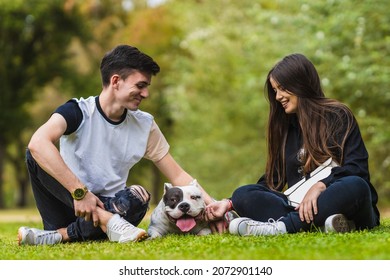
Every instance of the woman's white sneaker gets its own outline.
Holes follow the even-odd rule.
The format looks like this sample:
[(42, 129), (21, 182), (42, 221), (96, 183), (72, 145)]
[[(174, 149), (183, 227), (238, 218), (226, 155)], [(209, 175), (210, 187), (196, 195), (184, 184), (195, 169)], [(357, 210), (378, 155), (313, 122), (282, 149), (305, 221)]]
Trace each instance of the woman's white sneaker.
[(269, 219), (268, 222), (261, 222), (257, 221), (247, 218), (236, 218), (231, 221), (229, 225), (229, 231), (231, 234), (235, 234), (243, 236), (271, 235), (275, 235), (287, 233), (285, 224), (280, 221), (276, 221), (273, 219)]
[(353, 221), (349, 220), (342, 214), (335, 214), (331, 216), (330, 216), (326, 219), (324, 227), (326, 233), (332, 232), (341, 233), (349, 232), (355, 230), (355, 225)]
[(134, 226), (124, 219), (117, 214), (116, 214), (107, 222), (107, 231), (106, 233), (110, 241), (117, 242), (121, 243), (134, 242), (140, 241), (147, 238), (147, 234), (145, 230), (138, 228)]

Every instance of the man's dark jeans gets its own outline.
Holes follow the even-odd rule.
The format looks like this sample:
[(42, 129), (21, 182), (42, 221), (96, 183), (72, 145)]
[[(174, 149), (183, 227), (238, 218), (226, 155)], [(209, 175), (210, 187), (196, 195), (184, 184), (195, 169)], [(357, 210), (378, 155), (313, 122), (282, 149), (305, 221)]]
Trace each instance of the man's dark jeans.
[[(71, 241), (92, 240), (98, 240), (107, 238), (106, 234), (102, 231), (100, 227), (94, 227), (93, 222), (75, 216), (73, 201), (71, 194), (56, 180), (42, 169), (33, 158), (28, 148), (26, 154), (26, 162), (31, 182), (33, 192), (37, 207), (42, 218), (43, 224), (45, 230), (56, 230), (62, 228), (67, 228), (67, 232)], [(131, 193), (129, 188), (125, 188), (117, 193), (115, 197), (105, 197), (97, 195), (104, 204), (106, 210), (112, 213), (118, 213), (129, 222), (135, 226), (139, 224), (145, 215), (148, 208), (148, 202), (143, 202)], [(118, 206), (115, 210), (114, 205)], [(120, 212), (116, 211), (119, 207)]]

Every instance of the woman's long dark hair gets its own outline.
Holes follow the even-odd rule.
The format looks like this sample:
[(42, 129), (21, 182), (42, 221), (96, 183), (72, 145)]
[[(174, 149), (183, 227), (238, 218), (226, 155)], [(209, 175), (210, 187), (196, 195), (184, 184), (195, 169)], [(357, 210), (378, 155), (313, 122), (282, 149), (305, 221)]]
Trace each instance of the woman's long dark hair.
[[(286, 161), (284, 149), (286, 143), (288, 128), (293, 115), (285, 113), (284, 109), (276, 99), (276, 94), (270, 82), (270, 77), (286, 91), (298, 97), (297, 110), (296, 114), (302, 133), (304, 153), (304, 164), (303, 169), (306, 174), (313, 170), (319, 165), (331, 157), (341, 165), (343, 161), (343, 152), (345, 140), (354, 122), (354, 118), (352, 112), (344, 105), (336, 100), (326, 98), (323, 92), (319, 76), (313, 64), (303, 54), (292, 54), (285, 57), (272, 68), (268, 74), (265, 86), (266, 95), (270, 105), (268, 128), (268, 155), (266, 167), (266, 177), (267, 183), (271, 188), (278, 189), (284, 187), (281, 185), (285, 180), (285, 167)], [(346, 130), (345, 122), (349, 123)], [(341, 135), (341, 145), (339, 140)], [(276, 186), (274, 180), (277, 179)]]

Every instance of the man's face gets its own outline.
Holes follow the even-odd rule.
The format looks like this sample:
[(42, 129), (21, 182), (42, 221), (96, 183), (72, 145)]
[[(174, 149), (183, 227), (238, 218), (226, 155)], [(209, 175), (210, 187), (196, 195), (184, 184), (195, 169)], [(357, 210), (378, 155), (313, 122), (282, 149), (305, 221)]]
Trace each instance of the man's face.
[(148, 87), (151, 82), (151, 75), (143, 72), (138, 71), (134, 71), (124, 80), (119, 78), (117, 88), (116, 97), (122, 106), (130, 110), (136, 110), (139, 108), (141, 101), (149, 96), (149, 92)]

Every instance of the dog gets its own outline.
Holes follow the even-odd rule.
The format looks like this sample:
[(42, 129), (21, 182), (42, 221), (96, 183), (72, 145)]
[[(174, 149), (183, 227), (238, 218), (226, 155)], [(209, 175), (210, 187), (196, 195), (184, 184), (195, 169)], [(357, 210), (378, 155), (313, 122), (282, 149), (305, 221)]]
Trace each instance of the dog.
[(169, 183), (164, 183), (164, 193), (162, 198), (157, 206), (152, 213), (150, 223), (148, 229), (148, 239), (153, 239), (162, 237), (168, 234), (183, 234), (206, 235), (210, 234), (211, 230), (208, 223), (203, 218), (204, 211), (206, 206), (196, 180), (194, 180), (190, 185), (184, 186), (174, 186)]

